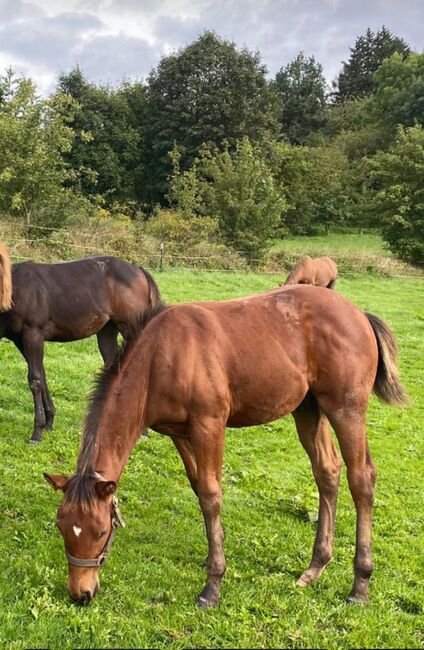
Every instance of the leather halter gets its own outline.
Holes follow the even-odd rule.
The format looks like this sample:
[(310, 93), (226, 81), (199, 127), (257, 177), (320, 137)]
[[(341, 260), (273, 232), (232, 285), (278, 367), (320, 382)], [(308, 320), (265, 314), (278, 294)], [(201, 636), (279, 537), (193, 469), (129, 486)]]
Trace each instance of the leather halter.
[(65, 547), (65, 551), (68, 562), (73, 566), (84, 567), (92, 567), (90, 568), (100, 567), (104, 564), (112, 544), (115, 532), (117, 526), (125, 527), (125, 523), (120, 512), (118, 505), (118, 500), (116, 496), (112, 496), (111, 519), (111, 529), (108, 537), (99, 556), (96, 558), (91, 559), (79, 558), (71, 555)]

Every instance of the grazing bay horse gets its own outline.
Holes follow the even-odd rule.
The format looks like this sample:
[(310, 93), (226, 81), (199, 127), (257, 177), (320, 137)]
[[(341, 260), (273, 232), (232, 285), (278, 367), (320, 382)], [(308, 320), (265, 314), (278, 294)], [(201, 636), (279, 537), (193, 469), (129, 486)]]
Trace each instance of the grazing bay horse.
[(104, 562), (120, 517), (115, 494), (120, 477), (142, 429), (148, 427), (169, 436), (180, 454), (204, 517), (209, 548), (206, 585), (197, 600), (202, 609), (218, 604), (225, 563), (223, 547), (224, 536), (220, 518), (222, 499), (221, 486), (225, 427), (246, 427), (270, 422), (292, 413), (300, 440), (310, 459), (319, 492), (319, 517), (311, 563), (296, 583), (303, 587), (317, 580), (331, 559), (341, 461), (332, 440), (329, 424), (334, 428), (347, 469), (348, 482), (357, 513), (357, 530), (353, 588), (348, 599), (366, 603), (371, 572), (371, 523), (376, 473), (367, 444), (365, 417), (371, 391), (389, 404), (403, 404), (407, 398), (398, 378), (396, 342), (387, 325), (378, 317), (364, 312), (337, 293), (320, 288), (298, 285), (276, 289), (261, 295), (220, 302), (201, 302), (157, 308), (134, 342), (125, 348), (120, 359), (103, 372), (91, 398), (75, 474), (71, 477), (44, 474), (47, 481), (64, 493), (56, 520), (64, 540), (68, 566), (68, 590), (73, 600), (88, 603), (99, 589), (99, 567)]
[(296, 265), (289, 274), (284, 285), (303, 284), (308, 284), (321, 287), (334, 288), (338, 275), (338, 271), (336, 263), (329, 257), (318, 258), (314, 259), (308, 256), (304, 256)]
[(0, 255), (0, 338), (4, 336), (13, 341), (28, 363), (28, 382), (33, 395), (35, 414), (34, 427), (30, 443), (40, 442), (43, 428), (52, 429), (55, 411), (48, 388), (43, 363), (44, 341), (66, 342), (78, 340), (97, 334), (98, 345), (106, 367), (111, 364), (119, 349), (117, 341), (119, 331), (126, 341), (135, 336), (139, 322), (145, 310), (160, 302), (159, 290), (154, 280), (147, 271), (121, 259), (107, 256), (88, 258), (56, 264), (44, 264), (28, 261), (11, 265), (7, 250), (1, 245)]

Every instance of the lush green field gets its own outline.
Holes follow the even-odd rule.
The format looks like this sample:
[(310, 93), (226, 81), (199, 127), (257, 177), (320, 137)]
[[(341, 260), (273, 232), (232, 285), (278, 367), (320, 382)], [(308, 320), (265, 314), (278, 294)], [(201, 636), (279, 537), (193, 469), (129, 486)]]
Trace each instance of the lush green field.
[(329, 254), (341, 254), (347, 252), (356, 252), (361, 251), (365, 253), (382, 254), (389, 256), (390, 254), (384, 247), (384, 243), (382, 239), (378, 234), (342, 233), (329, 233), (329, 235), (321, 235), (304, 237), (296, 236), (287, 237), (286, 239), (276, 240), (273, 246), (273, 250), (285, 250), (288, 252), (296, 252), (301, 248), (307, 247), (309, 254), (318, 256)]
[[(47, 434), (38, 448), (27, 444), (32, 422), (32, 398), (26, 386), (26, 367), (11, 343), (1, 342), (0, 439), (0, 646), (11, 648), (36, 647), (62, 648), (117, 647), (328, 647), (422, 647), (424, 643), (424, 486), (423, 388), (422, 364), (424, 349), (424, 281), (413, 279), (364, 278), (341, 279), (337, 288), (359, 305), (382, 316), (393, 326), (401, 347), (401, 375), (414, 401), (410, 409), (398, 410), (379, 404), (373, 397), (369, 412), (369, 439), (378, 471), (374, 534), (375, 572), (371, 583), (369, 607), (347, 606), (343, 600), (351, 587), (355, 516), (344, 474), (341, 483), (334, 560), (317, 584), (303, 591), (295, 587), (295, 580), (309, 562), (314, 534), (317, 497), (307, 458), (298, 442), (291, 419), (256, 428), (227, 431), (224, 477), (224, 515), (228, 571), (223, 584), (221, 605), (217, 610), (199, 611), (194, 600), (203, 586), (206, 543), (200, 512), (171, 441), (154, 433), (136, 445), (118, 492), (127, 527), (118, 531), (112, 553), (102, 572), (102, 589), (88, 609), (72, 605), (66, 591), (66, 569), (62, 541), (53, 523), (59, 498), (43, 480), (42, 471), (71, 472), (75, 465), (86, 396), (94, 370), (101, 364), (94, 340), (72, 344), (47, 346), (46, 367), (58, 412), (55, 431)], [(275, 286), (278, 276), (174, 271), (155, 275), (167, 301), (222, 298), (251, 294)]]

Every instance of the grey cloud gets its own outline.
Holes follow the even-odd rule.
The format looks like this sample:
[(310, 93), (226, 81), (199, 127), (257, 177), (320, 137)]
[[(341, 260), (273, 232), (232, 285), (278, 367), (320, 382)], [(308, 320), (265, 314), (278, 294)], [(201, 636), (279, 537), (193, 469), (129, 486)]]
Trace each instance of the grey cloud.
[(110, 82), (119, 81), (125, 78), (138, 78), (145, 77), (157, 61), (157, 55), (155, 49), (145, 41), (136, 38), (128, 37), (122, 34), (115, 36), (95, 36), (84, 44), (78, 54), (77, 61), (89, 79), (100, 82)]
[[(37, 78), (37, 71), (52, 78), (58, 69), (67, 69), (78, 61), (92, 80), (117, 81), (126, 76), (146, 76), (151, 68), (157, 65), (166, 44), (176, 49), (191, 42), (204, 30), (209, 29), (254, 51), (259, 50), (269, 71), (273, 75), (303, 50), (307, 56), (314, 55), (322, 65), (328, 81), (335, 77), (357, 36), (370, 27), (375, 30), (384, 24), (396, 34), (403, 37), (414, 49), (423, 50), (424, 0), (310, 0), (81, 0), (69, 4), (74, 10), (50, 15), (43, 10), (44, 0), (0, 0), (0, 53), (3, 61), (10, 59), (10, 64), (20, 63)], [(144, 16), (153, 27), (154, 46), (150, 45), (142, 35), (135, 37), (133, 33), (109, 34), (114, 16), (124, 17), (122, 29), (137, 23), (137, 19)]]
[(358, 35), (365, 32), (368, 26), (376, 30), (384, 24), (396, 34), (402, 36), (415, 48), (421, 50), (423, 46), (422, 26), (424, 22), (424, 3), (420, 0), (405, 0), (401, 3), (397, 0), (338, 0), (260, 0), (242, 0), (228, 0), (224, 3), (209, 0), (202, 3), (200, 17), (195, 21), (186, 21), (171, 15), (158, 17), (155, 24), (155, 33), (158, 39), (165, 39), (176, 48), (190, 41), (206, 28), (214, 30), (221, 35), (234, 41), (240, 46), (245, 45), (252, 50), (259, 50), (271, 74), (275, 74), (280, 68), (291, 60), (302, 50), (308, 55), (314, 55), (323, 66), (328, 79), (332, 79), (341, 67), (341, 61), (349, 57), (349, 50)]
[(42, 63), (47, 67), (56, 65), (58, 61), (62, 62), (66, 65), (72, 58), (72, 50), (84, 34), (101, 26), (101, 21), (94, 15), (68, 12), (52, 17), (41, 14), (10, 21), (1, 25), (0, 30), (0, 51), (15, 55), (22, 59), (26, 59), (32, 63)]

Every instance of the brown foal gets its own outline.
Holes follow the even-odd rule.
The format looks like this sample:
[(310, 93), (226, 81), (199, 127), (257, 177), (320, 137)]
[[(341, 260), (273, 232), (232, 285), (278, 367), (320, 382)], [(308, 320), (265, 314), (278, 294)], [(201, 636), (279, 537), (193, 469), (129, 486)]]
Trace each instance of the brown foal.
[(334, 288), (338, 275), (338, 271), (336, 263), (330, 257), (314, 258), (306, 256), (299, 261), (289, 274), (284, 285), (303, 284), (310, 284), (316, 286), (330, 288)]
[[(371, 572), (371, 523), (376, 473), (367, 444), (365, 420), (368, 400), (372, 391), (389, 404), (403, 404), (407, 398), (398, 378), (395, 339), (386, 325), (377, 316), (366, 314), (337, 293), (310, 286), (293, 286), (246, 298), (220, 302), (181, 304), (157, 310), (134, 343), (126, 347), (119, 361), (103, 372), (92, 397), (75, 474), (71, 478), (45, 474), (47, 481), (65, 493), (58, 514), (58, 525), (63, 536), (69, 564), (68, 590), (74, 599), (87, 602), (97, 593), (99, 567), (110, 545), (110, 536), (116, 521), (114, 496), (120, 476), (142, 429), (148, 427), (170, 436), (182, 458), (189, 480), (203, 511), (209, 548), (206, 585), (197, 602), (202, 607), (217, 605), (225, 566), (221, 520), (224, 433), (226, 426), (243, 427), (269, 422), (292, 412), (302, 445), (309, 455), (320, 495), (318, 525), (311, 563), (296, 584), (306, 586), (318, 578), (331, 559), (338, 487), (341, 463), (332, 440), (329, 424), (334, 428), (347, 469), (349, 485), (357, 513), (357, 532), (353, 587), (348, 600), (366, 602)], [(69, 557), (82, 560), (84, 565), (76, 565)]]

